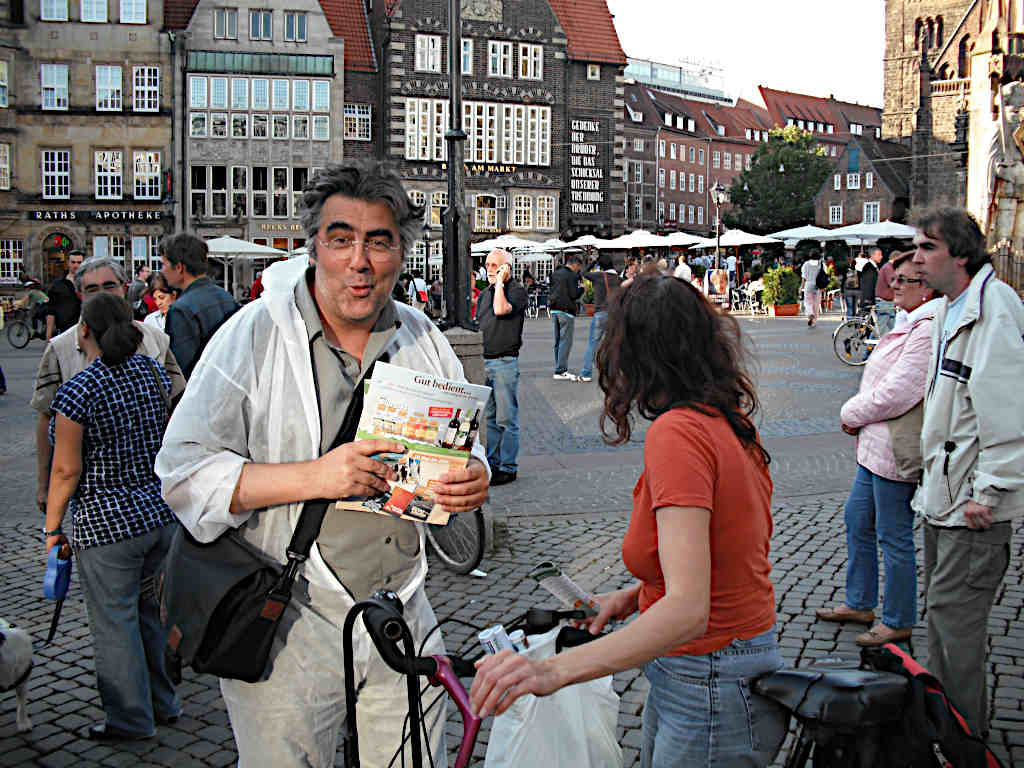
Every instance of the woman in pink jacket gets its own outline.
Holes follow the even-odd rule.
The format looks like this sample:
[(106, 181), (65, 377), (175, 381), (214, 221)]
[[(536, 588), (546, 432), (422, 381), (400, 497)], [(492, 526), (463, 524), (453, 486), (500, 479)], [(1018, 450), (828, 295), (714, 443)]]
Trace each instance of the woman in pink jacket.
[[(842, 430), (857, 437), (857, 473), (845, 507), (848, 555), (845, 602), (835, 607), (819, 609), (816, 617), (829, 621), (848, 621), (866, 624), (871, 628), (856, 638), (857, 645), (874, 646), (909, 638), (917, 620), (915, 547), (913, 537), (914, 514), (909, 504), (916, 488), (919, 470), (910, 469), (894, 452), (895, 419), (907, 414), (922, 401), (925, 391), (935, 310), (932, 291), (923, 283), (911, 261), (912, 251), (894, 258), (894, 302), (901, 311), (896, 327), (881, 339), (865, 367), (858, 394), (846, 402), (841, 411)], [(883, 551), (886, 585), (881, 621), (876, 623), (874, 610), (878, 601), (878, 543)], [(914, 424), (910, 416), (903, 424)]]

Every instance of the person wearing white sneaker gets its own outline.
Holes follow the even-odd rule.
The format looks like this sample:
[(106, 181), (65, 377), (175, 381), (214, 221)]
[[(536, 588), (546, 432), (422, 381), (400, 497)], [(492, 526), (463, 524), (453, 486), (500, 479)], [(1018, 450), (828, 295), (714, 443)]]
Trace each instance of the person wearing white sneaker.
[(574, 324), (578, 301), (583, 292), (580, 275), (583, 265), (582, 257), (578, 254), (572, 253), (565, 256), (565, 263), (554, 270), (550, 278), (549, 305), (553, 328), (555, 367), (553, 378), (557, 380), (576, 381), (576, 376), (567, 370), (569, 356), (572, 348)]

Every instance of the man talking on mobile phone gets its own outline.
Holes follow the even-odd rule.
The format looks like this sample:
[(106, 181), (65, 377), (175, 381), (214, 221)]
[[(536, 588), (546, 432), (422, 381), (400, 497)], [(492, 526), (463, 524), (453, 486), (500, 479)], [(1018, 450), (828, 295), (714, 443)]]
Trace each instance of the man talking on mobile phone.
[(488, 254), (485, 264), (489, 286), (478, 297), (476, 318), (483, 334), (486, 385), (492, 388), (486, 409), (488, 461), (492, 471), (490, 486), (501, 485), (516, 481), (519, 439), (517, 389), (519, 376), (519, 353), (528, 299), (526, 291), (512, 276), (509, 253), (496, 248)]

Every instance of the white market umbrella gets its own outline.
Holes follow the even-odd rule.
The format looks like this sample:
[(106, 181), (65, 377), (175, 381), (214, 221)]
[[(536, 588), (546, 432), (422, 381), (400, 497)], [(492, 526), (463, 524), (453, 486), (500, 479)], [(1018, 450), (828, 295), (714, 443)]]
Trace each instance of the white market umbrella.
[(224, 289), (228, 290), (228, 263), (233, 261), (263, 258), (272, 258), (287, 257), (289, 252), (228, 236), (224, 236), (207, 240), (208, 256), (224, 261), (225, 265), (224, 274)]
[(736, 247), (749, 245), (777, 243), (781, 241), (772, 237), (757, 235), (737, 229), (731, 229), (720, 237), (720, 245), (724, 247)]
[(792, 240), (797, 241), (805, 239), (816, 240), (823, 240), (831, 231), (811, 224), (788, 229), (777, 232), (770, 233), (769, 237), (787, 241)]
[(862, 223), (854, 224), (828, 231), (821, 239), (830, 240), (853, 238), (863, 240), (884, 238), (886, 237), (911, 239), (917, 233), (915, 228), (888, 220), (869, 224)]
[(604, 240), (588, 234), (565, 244), (569, 247), (580, 247), (587, 248), (592, 247), (599, 248), (610, 241)]
[(646, 230), (637, 230), (597, 245), (598, 249), (623, 249), (642, 248), (665, 247), (669, 245), (665, 237), (654, 234)]
[(664, 236), (665, 244), (669, 246), (684, 247), (691, 246), (697, 243), (703, 242), (704, 238), (683, 232), (674, 232)]
[(471, 252), (475, 254), (486, 253), (495, 249), (501, 249), (510, 251), (525, 250), (535, 250), (540, 247), (540, 243), (511, 234), (504, 234), (497, 237), (472, 244), (471, 248)]

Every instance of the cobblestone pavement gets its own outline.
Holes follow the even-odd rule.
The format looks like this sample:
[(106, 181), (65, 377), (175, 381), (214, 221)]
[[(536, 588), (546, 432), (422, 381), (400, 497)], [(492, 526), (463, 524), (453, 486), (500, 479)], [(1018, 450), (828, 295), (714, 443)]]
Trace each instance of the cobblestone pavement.
[[(597, 426), (601, 397), (596, 385), (552, 381), (549, 321), (529, 321), (521, 364), (520, 405), (523, 445), (518, 482), (493, 490), (489, 509), (498, 523), (497, 545), (481, 566), (486, 578), (457, 577), (433, 562), (426, 587), (439, 617), (453, 616), (479, 626), (511, 618), (531, 605), (548, 603), (544, 594), (527, 577), (527, 570), (539, 560), (555, 559), (583, 586), (600, 592), (631, 581), (621, 562), (620, 549), (642, 456), (641, 443), (612, 449), (601, 441)], [(832, 652), (854, 653), (857, 628), (813, 621), (813, 609), (842, 599), (846, 559), (842, 507), (853, 473), (852, 441), (836, 430), (838, 407), (856, 388), (860, 371), (842, 366), (829, 351), (831, 322), (809, 330), (797, 320), (740, 319), (753, 346), (758, 391), (762, 401), (760, 428), (773, 458), (775, 532), (772, 545), (781, 650), (788, 663), (801, 664)], [(120, 765), (219, 766), (236, 761), (232, 734), (215, 679), (188, 673), (180, 691), (185, 702), (184, 717), (149, 741), (114, 748), (79, 739), (76, 731), (102, 718), (93, 678), (91, 641), (76, 576), (64, 609), (57, 643), (39, 652), (30, 682), (30, 710), (35, 728), (26, 736), (15, 733), (13, 693), (0, 695), (0, 766)], [(0, 616), (31, 631), (35, 637), (44, 637), (53, 605), (39, 596), (39, 581), (44, 568), (37, 513), (32, 510), (34, 454), (27, 403), (41, 344), (19, 352), (0, 349), (10, 394), (0, 400), (0, 467), (4, 480), (0, 498)], [(990, 621), (990, 679), (995, 716), (992, 741), (1006, 764), (1024, 764), (1024, 640), (1020, 619), (1024, 597), (1022, 537), (1014, 538), (1014, 555)], [(639, 726), (647, 681), (637, 670), (616, 675), (615, 688), (621, 697), (618, 729), (627, 767), (638, 764)], [(475, 644), (468, 629), (454, 625), (444, 628), (449, 649)], [(579, 321), (570, 368), (576, 370), (586, 341), (587, 321)], [(916, 657), (927, 663), (926, 631), (920, 621), (912, 641)], [(475, 754), (484, 755), (489, 730), (486, 723)], [(449, 744), (457, 744), (461, 729), (451, 721)]]

